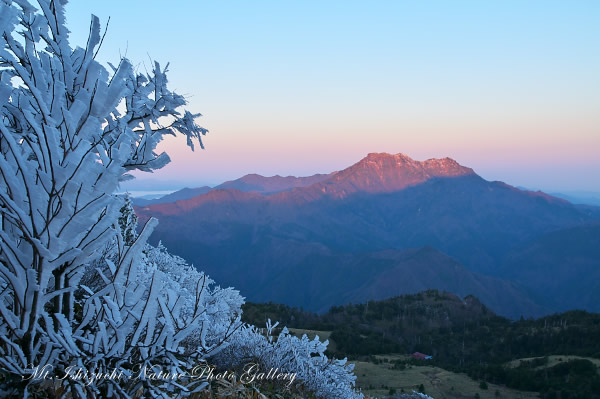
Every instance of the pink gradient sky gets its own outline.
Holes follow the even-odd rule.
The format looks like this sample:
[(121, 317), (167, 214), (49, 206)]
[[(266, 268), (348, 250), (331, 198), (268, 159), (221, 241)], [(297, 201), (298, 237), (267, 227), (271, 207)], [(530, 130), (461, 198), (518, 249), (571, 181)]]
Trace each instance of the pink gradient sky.
[[(449, 156), (488, 179), (546, 191), (600, 191), (600, 52), (599, 1), (558, 2), (551, 1), (455, 2), (432, 1), (416, 2), (305, 2), (285, 5), (278, 2), (178, 3), (148, 2), (142, 7), (109, 0), (101, 5), (84, 2), (69, 3), (67, 16), (73, 41), (84, 44), (91, 12), (111, 21), (100, 59), (114, 62), (120, 54), (147, 65), (149, 57), (171, 63), (170, 86), (189, 96), (189, 110), (206, 115), (198, 121), (211, 132), (205, 137), (206, 151), (189, 152), (182, 140), (167, 139), (163, 146), (174, 162), (152, 176), (141, 174), (129, 189), (171, 189), (187, 186), (213, 185), (249, 173), (295, 175), (325, 173), (347, 167), (371, 152), (404, 153), (418, 160)], [(152, 21), (160, 14), (162, 22), (151, 25), (130, 24), (132, 11), (140, 21)]]

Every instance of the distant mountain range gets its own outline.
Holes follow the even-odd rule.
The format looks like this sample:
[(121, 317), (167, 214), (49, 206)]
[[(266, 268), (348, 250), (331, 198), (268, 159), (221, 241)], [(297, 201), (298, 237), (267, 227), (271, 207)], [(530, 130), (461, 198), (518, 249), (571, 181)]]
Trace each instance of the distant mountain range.
[[(574, 204), (600, 206), (600, 192), (584, 191), (571, 191), (559, 192), (553, 191), (548, 193), (555, 197), (559, 198), (564, 199)], [(520, 186), (517, 186), (517, 188), (527, 191), (538, 191), (528, 188)]]
[(215, 187), (215, 189), (235, 189), (247, 192), (257, 192), (263, 194), (271, 194), (289, 190), (294, 188), (307, 187), (325, 180), (332, 176), (335, 172), (331, 174), (317, 174), (307, 177), (297, 177), (291, 176), (283, 177), (278, 175), (271, 177), (266, 177), (256, 174), (250, 174), (236, 180), (228, 181)]
[(552, 193), (552, 195), (561, 198), (565, 199), (574, 204), (584, 204), (589, 205), (600, 206), (600, 193), (590, 192), (573, 192), (571, 193)]
[(298, 187), (306, 187), (324, 180), (333, 174), (317, 174), (307, 177), (299, 177), (289, 176), (285, 177), (279, 176), (266, 177), (256, 174), (249, 174), (241, 178), (234, 180), (225, 182), (213, 188), (208, 186), (196, 188), (185, 188), (159, 198), (148, 199), (142, 198), (134, 198), (133, 203), (137, 206), (145, 206), (173, 202), (181, 200), (189, 199), (208, 192), (212, 190), (225, 189), (234, 189), (245, 192), (255, 192), (263, 194), (271, 194), (292, 189)]
[(187, 187), (169, 194), (158, 198), (146, 199), (148, 198), (133, 198), (133, 204), (136, 206), (146, 206), (154, 204), (158, 204), (174, 202), (179, 200), (183, 200), (192, 198), (196, 196), (204, 194), (212, 190), (212, 188), (208, 186), (205, 186), (197, 188), (187, 188)]
[[(558, 310), (594, 307), (596, 297), (578, 290), (593, 290), (600, 259), (594, 250), (598, 241), (567, 239), (586, 230), (596, 234), (600, 208), (576, 205), (541, 192), (524, 191), (500, 182), (487, 182), (470, 169), (449, 158), (416, 161), (405, 155), (370, 154), (364, 159), (341, 171), (302, 178), (291, 177), (248, 175), (213, 188), (185, 189), (162, 198), (158, 202), (142, 204), (136, 210), (142, 221), (153, 215), (161, 221), (151, 240), (162, 240), (170, 250), (182, 256), (223, 284), (233, 285), (252, 301), (277, 301), (316, 311), (326, 310), (330, 305), (377, 299), (434, 288), (462, 295), (473, 294), (498, 313), (512, 317), (538, 315)], [(557, 250), (557, 239), (560, 243), (560, 257), (545, 261), (544, 254)], [(552, 273), (563, 278), (552, 281)], [(552, 233), (568, 237), (553, 238)]]

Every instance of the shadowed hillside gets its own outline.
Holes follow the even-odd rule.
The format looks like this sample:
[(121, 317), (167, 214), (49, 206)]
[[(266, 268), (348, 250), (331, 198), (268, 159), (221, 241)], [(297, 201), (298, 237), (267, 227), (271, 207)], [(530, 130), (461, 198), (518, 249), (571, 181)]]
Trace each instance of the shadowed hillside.
[[(276, 300), (318, 311), (334, 304), (413, 292), (428, 288), (442, 289), (463, 295), (473, 293), (497, 312), (512, 317), (536, 315), (556, 309), (556, 303), (523, 288), (524, 281), (508, 282), (502, 264), (508, 254), (541, 235), (600, 219), (599, 208), (575, 206), (566, 201), (538, 192), (523, 191), (503, 183), (486, 181), (467, 168), (448, 158), (419, 162), (401, 154), (370, 154), (363, 160), (316, 183), (268, 195), (231, 189), (216, 189), (191, 199), (136, 208), (142, 220), (154, 215), (161, 221), (152, 239), (161, 240), (173, 250), (217, 278), (234, 284), (252, 301)], [(574, 300), (570, 303), (575, 307), (585, 307), (589, 302)], [(404, 251), (424, 247), (430, 249), (413, 253)], [(323, 286), (319, 281), (337, 281), (334, 285)], [(281, 183), (281, 178), (276, 178), (273, 187)]]

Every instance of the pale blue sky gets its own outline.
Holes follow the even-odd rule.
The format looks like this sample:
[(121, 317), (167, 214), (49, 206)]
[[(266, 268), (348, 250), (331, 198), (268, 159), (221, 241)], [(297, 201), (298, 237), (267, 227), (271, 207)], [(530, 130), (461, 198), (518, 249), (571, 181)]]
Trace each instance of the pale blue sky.
[(153, 176), (159, 186), (213, 184), (249, 173), (303, 175), (345, 168), (370, 152), (402, 152), (418, 160), (449, 156), (472, 168), (487, 179), (547, 190), (600, 190), (600, 1), (337, 1), (245, 1), (108, 1), (96, 2), (74, 1), (66, 7), (73, 43), (85, 43), (91, 12), (104, 20), (111, 19), (100, 61), (117, 61), (121, 53), (143, 68), (150, 65), (149, 58), (170, 64), (170, 86), (189, 96), (189, 110), (205, 114), (200, 123), (211, 131), (206, 138), (206, 151), (192, 153), (182, 148), (184, 143), (170, 141), (165, 145), (174, 162)]

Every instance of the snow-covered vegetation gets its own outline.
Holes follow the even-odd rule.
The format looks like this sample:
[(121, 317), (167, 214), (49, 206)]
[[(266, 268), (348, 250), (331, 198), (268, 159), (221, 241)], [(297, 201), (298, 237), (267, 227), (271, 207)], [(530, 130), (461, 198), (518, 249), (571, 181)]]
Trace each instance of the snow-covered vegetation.
[(64, 15), (65, 1), (39, 0), (36, 7), (25, 0), (0, 0), (0, 367), (1, 396), (116, 397), (184, 397), (207, 388), (207, 378), (193, 378), (190, 371), (199, 364), (210, 363), (223, 370), (239, 368), (250, 360), (262, 367), (298, 374), (296, 381), (319, 398), (363, 397), (353, 389), (355, 378), (345, 361), (329, 360), (323, 353), (327, 344), (293, 337), (285, 331), (274, 339), (269, 325), (266, 334), (239, 321), (243, 299), (235, 289), (219, 287), (209, 278), (161, 246), (153, 247), (146, 242), (158, 220), (150, 219), (137, 235), (136, 219), (128, 199), (115, 194), (120, 182), (131, 177), (128, 172), (135, 170), (150, 171), (163, 167), (170, 159), (155, 149), (165, 134), (185, 135), (190, 148), (207, 132), (194, 122), (198, 116), (181, 109), (186, 99), (167, 89), (166, 69), (155, 63), (151, 73), (137, 73), (126, 58), (107, 69), (94, 59), (102, 40), (100, 21), (93, 16), (86, 48), (71, 48)]

